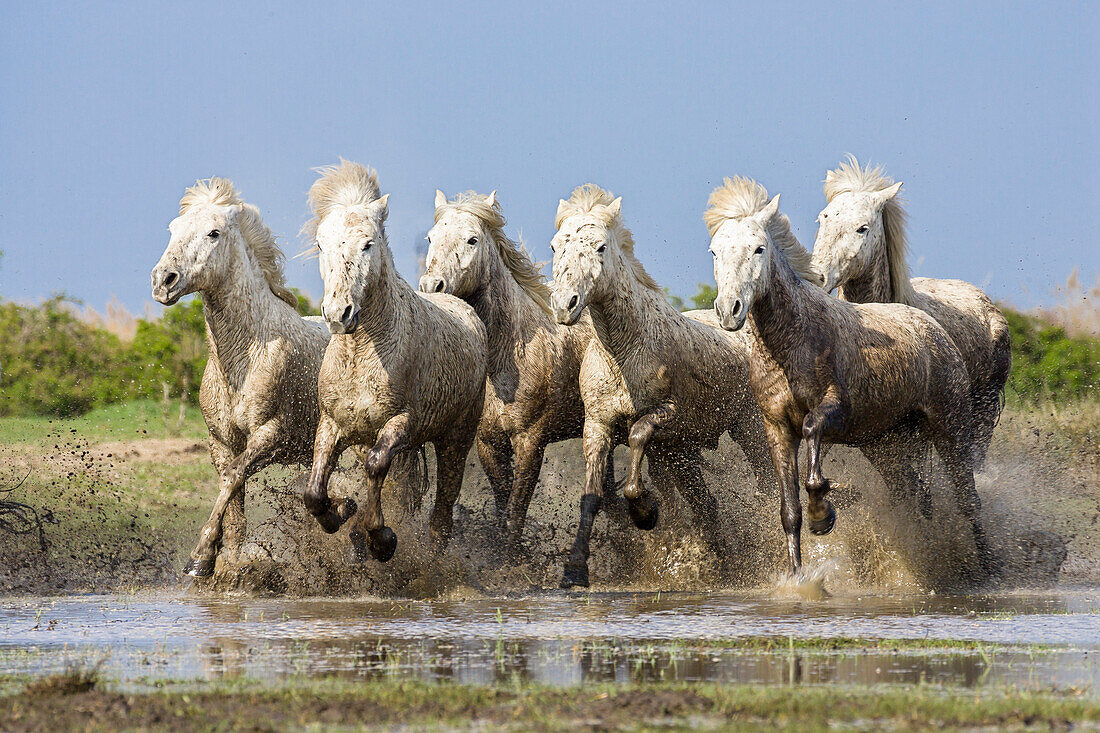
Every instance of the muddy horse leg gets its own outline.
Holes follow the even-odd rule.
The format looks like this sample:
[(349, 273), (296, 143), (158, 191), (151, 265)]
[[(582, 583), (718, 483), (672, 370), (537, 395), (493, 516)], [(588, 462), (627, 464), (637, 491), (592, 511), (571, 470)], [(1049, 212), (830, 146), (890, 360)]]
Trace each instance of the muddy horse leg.
[(508, 515), (508, 508), (514, 484), (513, 451), (511, 443), (505, 437), (502, 441), (490, 442), (478, 436), (476, 443), (479, 460), (488, 479), (493, 494), (497, 519), (504, 525)]
[(971, 461), (970, 444), (971, 429), (966, 421), (970, 416), (956, 414), (954, 407), (948, 406), (945, 414), (928, 414), (928, 429), (952, 483), (955, 503), (960, 513), (970, 521), (977, 554), (983, 573), (987, 576), (998, 572), (1000, 564), (988, 544), (980, 517), (981, 501), (976, 491)]
[(817, 535), (825, 535), (831, 532), (835, 526), (836, 516), (834, 508), (825, 496), (832, 487), (831, 482), (823, 476), (821, 443), (824, 435), (831, 434), (844, 433), (847, 416), (847, 411), (842, 398), (836, 389), (830, 388), (819, 405), (808, 413), (803, 420), (802, 434), (807, 446), (808, 473), (806, 487), (808, 497), (807, 510), (809, 515), (811, 532)]
[(794, 578), (801, 574), (802, 567), (800, 537), (802, 522), (802, 513), (797, 461), (797, 451), (800, 437), (792, 427), (785, 423), (780, 424), (769, 421), (764, 425), (777, 479), (780, 488), (781, 508), (781, 521), (786, 536), (790, 573)]
[(636, 420), (630, 428), (628, 443), (630, 454), (629, 472), (623, 493), (628, 502), (628, 509), (632, 519), (639, 529), (650, 530), (656, 526), (659, 514), (659, 505), (655, 497), (642, 487), (641, 464), (645, 449), (656, 430), (665, 425), (676, 416), (677, 411), (674, 405), (666, 404)]
[(561, 584), (562, 589), (576, 586), (589, 587), (589, 582), (587, 561), (590, 553), (590, 537), (595, 518), (602, 505), (607, 463), (613, 446), (610, 428), (586, 419), (583, 434), (583, 446), (586, 470), (585, 485), (580, 504), (580, 517), (576, 536), (569, 558), (565, 564)]
[(540, 474), (545, 451), (546, 439), (544, 434), (532, 432), (516, 436), (513, 442), (515, 454), (514, 485), (508, 501), (507, 520), (508, 537), (510, 553), (517, 554), (521, 543), (524, 526), (530, 502)]
[(913, 496), (916, 500), (918, 510), (925, 519), (932, 519), (932, 498), (929, 485), (921, 480), (914, 464), (919, 464), (925, 451), (930, 447), (921, 431), (915, 430), (908, 425), (888, 432), (879, 438), (860, 447), (861, 451), (883, 479), (889, 492), (891, 501), (898, 505)]
[(303, 495), (303, 502), (308, 512), (315, 517), (324, 531), (328, 533), (335, 533), (356, 511), (356, 504), (349, 496), (334, 505), (329, 497), (327, 488), (328, 482), (342, 452), (347, 446), (336, 423), (328, 416), (322, 414), (316, 433), (312, 466), (308, 485)]
[(400, 414), (389, 419), (378, 433), (374, 445), (361, 455), (365, 476), (365, 504), (354, 521), (349, 536), (352, 546), (354, 561), (365, 562), (369, 554), (381, 563), (391, 559), (396, 549), (397, 541), (396, 535), (389, 527), (385, 526), (381, 504), (381, 492), (384, 481), (396, 454), (409, 447), (408, 415)]
[[(452, 535), (454, 506), (460, 495), (466, 460), (472, 440), (459, 435), (449, 443), (436, 443), (437, 467), (437, 487), (435, 500), (429, 521), (429, 530), (432, 553), (441, 554), (446, 548)], [(476, 416), (473, 419), (476, 425)]]
[[(707, 485), (703, 476), (701, 465), (701, 458), (697, 450), (690, 450), (660, 457), (654, 451), (650, 452), (651, 472), (659, 470), (666, 471), (678, 491), (691, 509), (695, 523), (702, 531), (704, 540), (709, 548), (717, 557), (721, 566), (726, 567), (730, 558), (729, 546), (725, 539), (720, 517), (720, 509), (718, 501)], [(663, 460), (668, 464), (663, 467), (658, 466)]]
[(244, 451), (229, 462), (220, 473), (220, 489), (210, 516), (200, 533), (200, 538), (183, 572), (194, 577), (210, 577), (213, 573), (216, 557), (222, 536), (222, 522), (228, 506), (236, 494), (242, 491), (244, 483), (250, 476), (269, 462), (274, 448), (278, 431), (277, 426), (270, 423), (261, 427), (251, 435)]
[[(243, 486), (240, 491), (234, 493), (227, 506), (222, 522), (222, 528), (221, 547), (222, 553), (232, 559), (236, 558), (245, 539), (247, 529), (245, 513), (245, 490)], [(212, 461), (220, 478), (222, 473), (233, 458), (232, 453), (222, 444), (212, 439), (210, 447)]]

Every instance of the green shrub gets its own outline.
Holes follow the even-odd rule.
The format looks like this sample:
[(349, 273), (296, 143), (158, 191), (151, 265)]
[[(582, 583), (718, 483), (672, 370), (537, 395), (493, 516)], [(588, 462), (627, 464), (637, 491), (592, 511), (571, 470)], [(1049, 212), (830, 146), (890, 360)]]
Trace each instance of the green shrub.
[(1009, 380), (1009, 396), (1031, 403), (1043, 400), (1066, 401), (1098, 396), (1100, 392), (1100, 340), (1083, 337), (1069, 337), (1063, 328), (1002, 306), (1002, 310), (1009, 324), (1012, 343), (1013, 365)]

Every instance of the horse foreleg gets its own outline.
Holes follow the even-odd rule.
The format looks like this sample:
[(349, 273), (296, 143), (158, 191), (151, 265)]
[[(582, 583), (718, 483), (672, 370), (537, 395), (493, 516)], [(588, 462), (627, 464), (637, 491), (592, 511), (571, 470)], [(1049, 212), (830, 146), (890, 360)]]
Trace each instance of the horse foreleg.
[(303, 502), (308, 512), (315, 517), (324, 531), (328, 533), (335, 533), (356, 511), (356, 505), (353, 499), (346, 497), (334, 507), (328, 495), (327, 485), (332, 472), (335, 468), (342, 452), (347, 446), (335, 421), (326, 415), (322, 415), (316, 432), (310, 480), (303, 495)]
[(437, 483), (435, 503), (429, 521), (429, 532), (432, 551), (440, 555), (448, 545), (453, 530), (453, 511), (460, 494), (466, 461), (472, 440), (459, 435), (447, 444), (437, 444)]
[(530, 502), (540, 474), (546, 446), (545, 434), (533, 432), (517, 436), (513, 441), (515, 456), (514, 485), (508, 501), (507, 524), (510, 550), (515, 554), (521, 544), (524, 525)]
[(829, 534), (835, 526), (836, 516), (834, 508), (825, 496), (832, 487), (831, 482), (823, 477), (821, 464), (823, 455), (821, 449), (822, 437), (826, 434), (842, 434), (846, 432), (847, 410), (839, 391), (834, 388), (829, 388), (820, 404), (804, 417), (802, 431), (807, 447), (808, 474), (806, 484), (811, 532), (817, 535)]
[(574, 543), (564, 569), (561, 588), (569, 588), (575, 586), (589, 587), (589, 583), (587, 562), (590, 552), (590, 537), (595, 518), (601, 507), (606, 474), (606, 466), (613, 446), (610, 427), (586, 419), (583, 434), (583, 446), (586, 468), (585, 488), (580, 503), (580, 518)]
[(774, 423), (768, 420), (764, 426), (780, 490), (781, 504), (781, 521), (786, 536), (790, 570), (792, 576), (800, 576), (802, 568), (800, 537), (802, 518), (797, 460), (797, 450), (800, 437), (787, 423)]
[(385, 526), (381, 503), (381, 489), (395, 455), (409, 446), (408, 415), (403, 413), (389, 419), (378, 433), (373, 447), (361, 455), (365, 474), (365, 505), (360, 512), (349, 534), (355, 559), (361, 562), (366, 560), (368, 553), (381, 563), (391, 559), (396, 549), (397, 541), (396, 535), (389, 527)]
[(628, 502), (628, 509), (632, 519), (638, 529), (651, 530), (656, 526), (659, 515), (659, 505), (655, 497), (650, 493), (645, 491), (642, 485), (641, 470), (642, 459), (647, 445), (655, 432), (676, 417), (677, 410), (674, 404), (665, 404), (636, 420), (631, 427), (628, 438), (630, 457), (628, 475), (623, 493)]
[(185, 574), (195, 577), (208, 577), (213, 574), (216, 557), (222, 536), (222, 522), (228, 506), (237, 494), (243, 490), (244, 483), (250, 476), (269, 462), (273, 451), (278, 430), (276, 425), (268, 423), (252, 433), (244, 451), (228, 463), (220, 473), (220, 490), (209, 518), (201, 531), (199, 541), (184, 569)]
[(514, 483), (513, 476), (513, 453), (512, 446), (506, 441), (502, 443), (491, 443), (480, 436), (475, 440), (480, 463), (489, 481), (493, 495), (497, 517), (502, 523), (506, 520), (508, 507)]

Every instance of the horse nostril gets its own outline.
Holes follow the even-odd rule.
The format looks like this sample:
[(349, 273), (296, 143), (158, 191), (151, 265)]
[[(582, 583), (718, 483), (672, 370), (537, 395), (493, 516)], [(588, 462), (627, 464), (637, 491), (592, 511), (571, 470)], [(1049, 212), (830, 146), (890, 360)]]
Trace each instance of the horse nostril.
[(179, 274), (173, 271), (166, 274), (164, 281), (164, 285), (167, 287), (172, 287), (179, 279)]
[(736, 317), (740, 314), (742, 307), (742, 300), (736, 300), (733, 307), (731, 315)]
[(576, 306), (579, 300), (579, 296), (575, 294), (570, 300), (568, 306), (568, 310), (573, 310)]
[(442, 279), (441, 279), (436, 282), (435, 292), (440, 293), (444, 292), (444, 283)]
[(352, 307), (350, 304), (344, 310), (341, 317), (341, 323), (347, 323), (351, 319)]

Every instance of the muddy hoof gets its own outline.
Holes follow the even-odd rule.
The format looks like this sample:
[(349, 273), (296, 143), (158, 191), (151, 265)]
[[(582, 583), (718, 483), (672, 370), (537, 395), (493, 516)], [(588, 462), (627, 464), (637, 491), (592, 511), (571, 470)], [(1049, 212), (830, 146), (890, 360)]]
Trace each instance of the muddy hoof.
[(836, 513), (831, 503), (827, 500), (823, 500), (827, 510), (826, 516), (818, 520), (811, 520), (809, 525), (811, 532), (815, 535), (823, 536), (832, 532), (835, 526), (836, 520)]
[(383, 526), (380, 530), (369, 532), (369, 549), (373, 557), (378, 561), (383, 563), (387, 562), (394, 556), (397, 545), (397, 536), (389, 526)]
[(317, 521), (325, 532), (331, 534), (337, 532), (347, 520), (354, 516), (357, 510), (357, 506), (355, 502), (352, 498), (348, 497), (343, 499), (338, 503), (330, 506), (328, 510), (324, 513), (316, 516)]
[(658, 522), (659, 516), (659, 502), (648, 490), (636, 499), (628, 501), (628, 511), (635, 526), (639, 529), (647, 531), (654, 529)]
[(563, 575), (560, 585), (561, 589), (568, 589), (574, 587), (589, 587), (589, 577), (587, 563), (565, 563)]
[(208, 578), (212, 576), (214, 572), (216, 557), (212, 557), (199, 560), (192, 558), (188, 561), (184, 568), (184, 574), (196, 578)]

